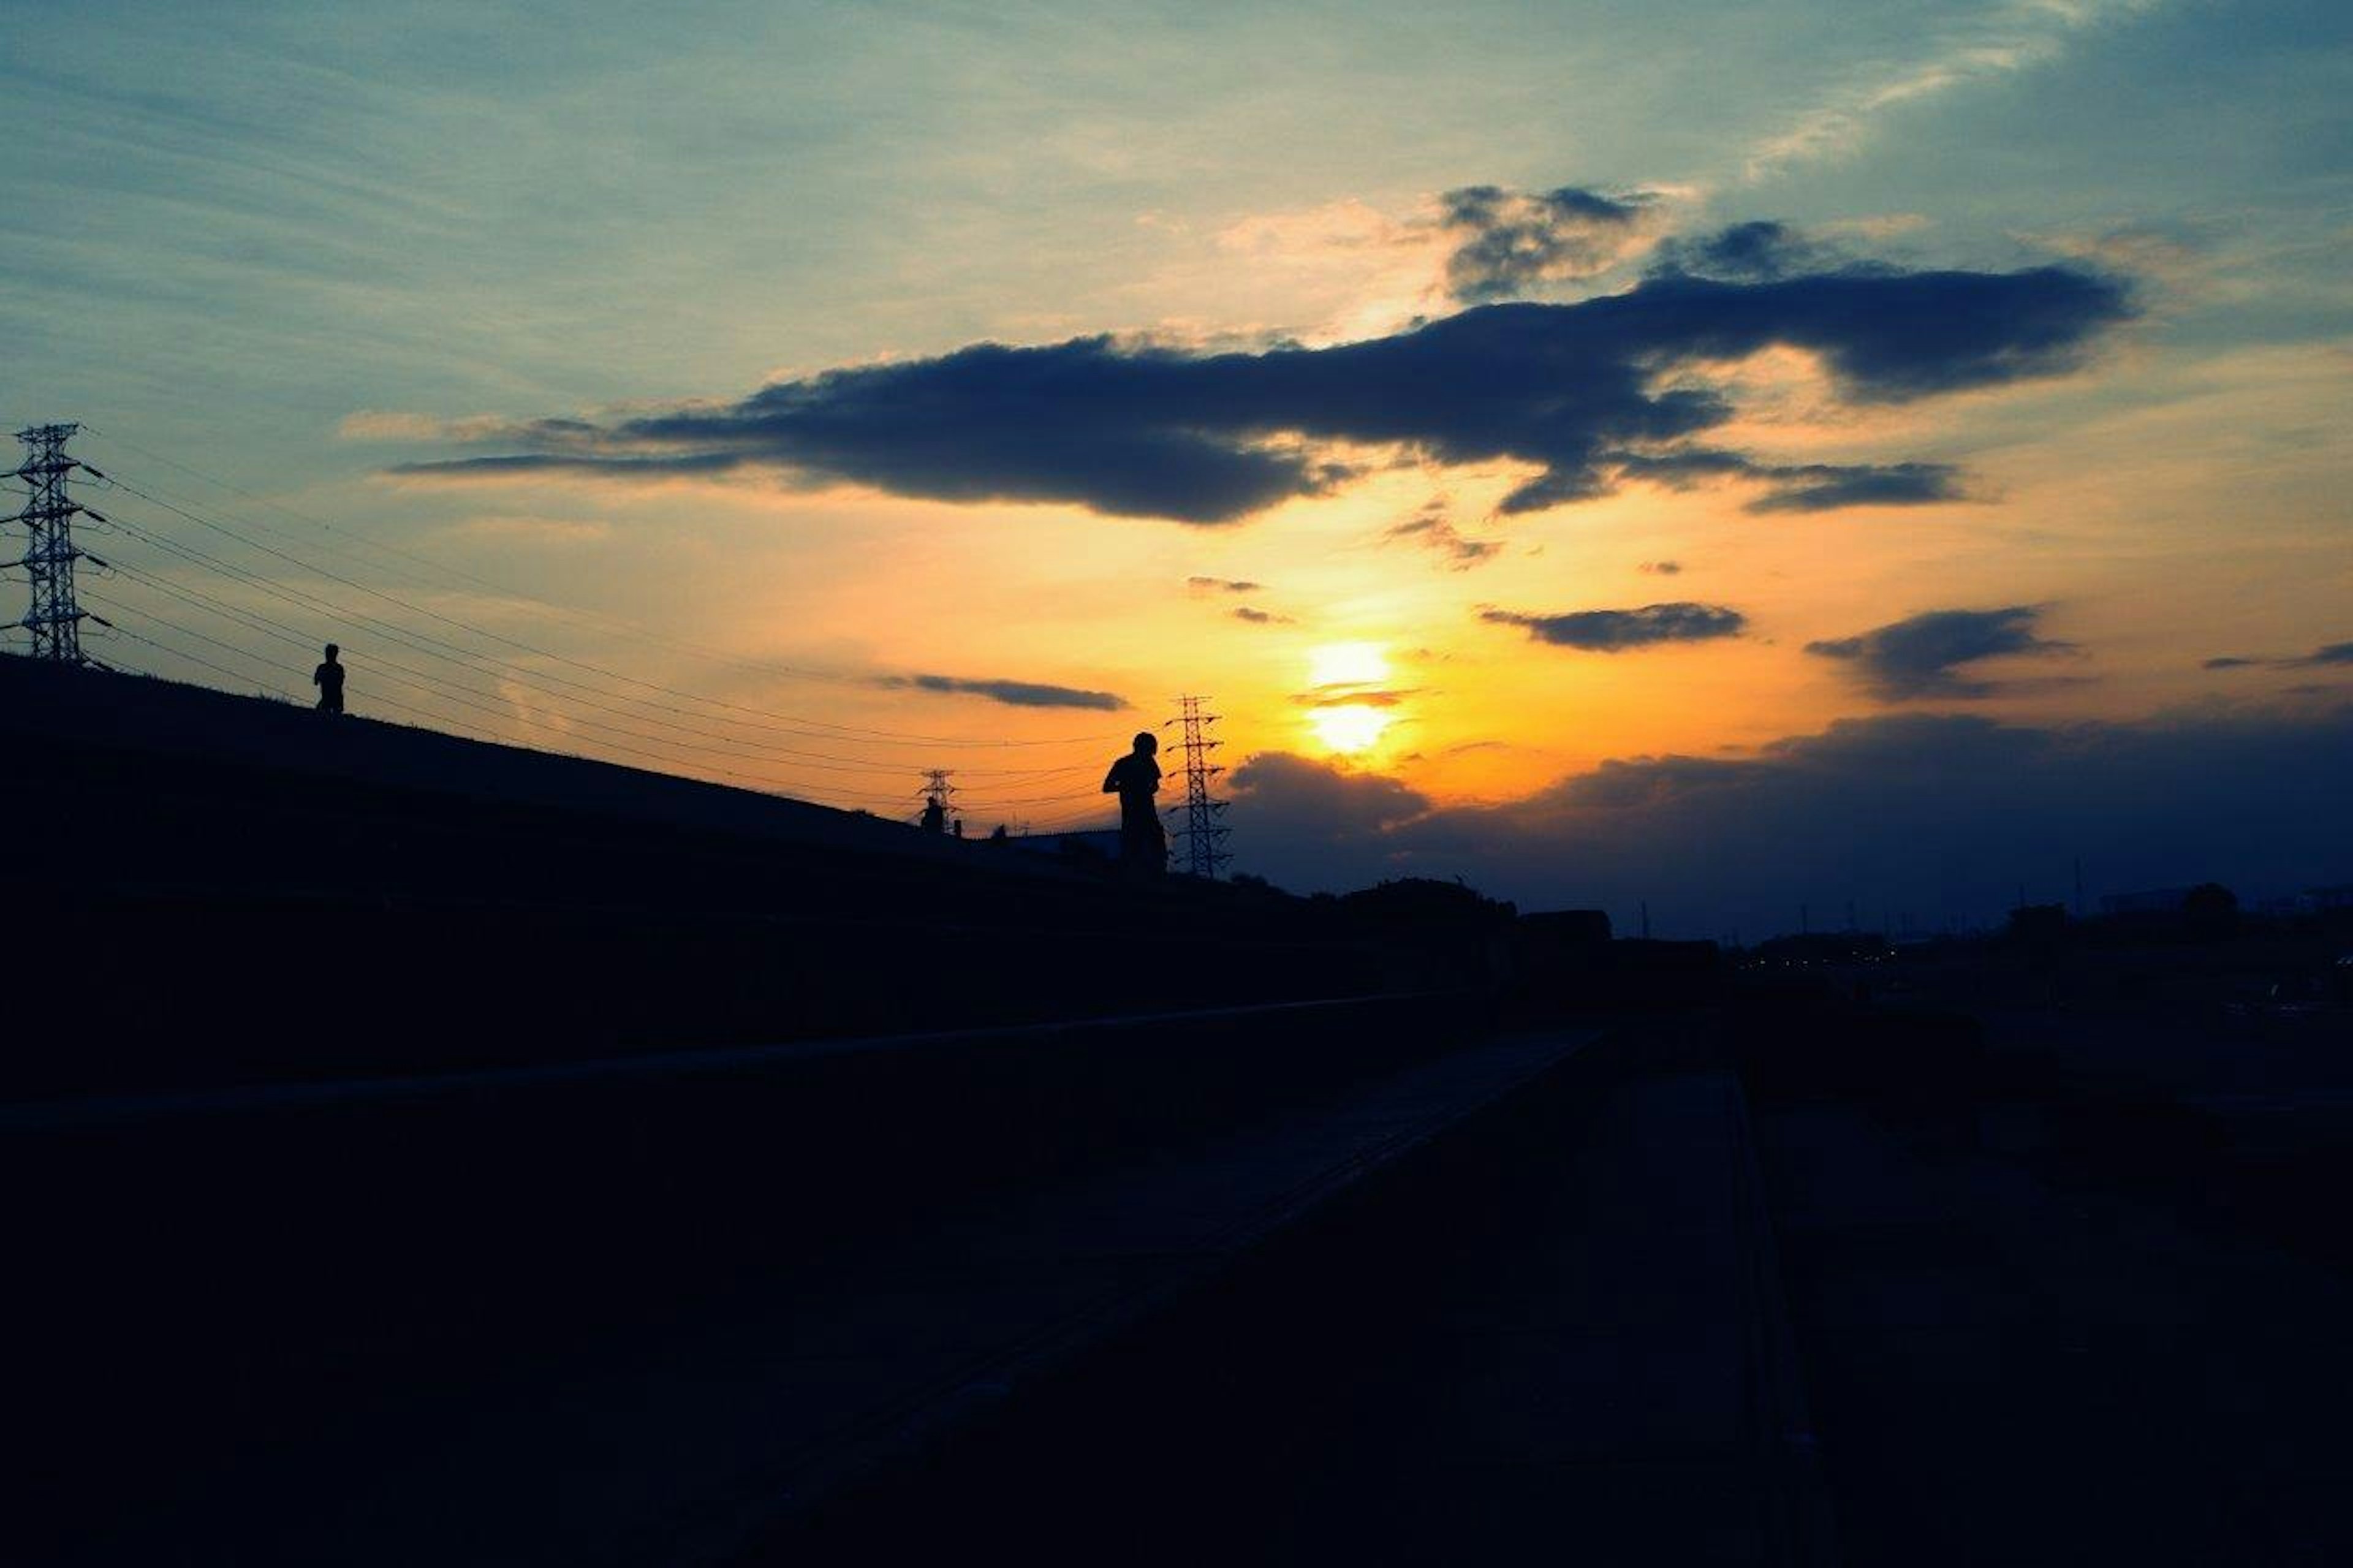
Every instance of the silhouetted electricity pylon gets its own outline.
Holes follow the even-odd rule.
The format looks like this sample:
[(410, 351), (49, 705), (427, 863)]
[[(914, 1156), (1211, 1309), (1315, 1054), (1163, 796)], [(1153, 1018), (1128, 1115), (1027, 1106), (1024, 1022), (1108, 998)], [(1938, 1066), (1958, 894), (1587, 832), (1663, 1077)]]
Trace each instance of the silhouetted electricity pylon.
[(81, 555), (72, 541), (70, 517), (84, 510), (69, 499), (65, 476), (79, 465), (65, 455), (65, 445), (79, 427), (70, 423), (27, 427), (16, 434), (26, 448), (26, 462), (10, 476), (25, 480), (29, 494), (26, 509), (10, 521), (25, 523), (28, 536), (24, 558), (5, 564), (23, 567), (28, 574), (30, 591), (27, 613), (17, 624), (31, 633), (33, 658), (74, 664), (86, 662), (79, 643), (79, 623), (87, 616), (76, 602), (73, 565)]
[(1203, 711), (1204, 698), (1186, 696), (1180, 698), (1186, 782), (1186, 825), (1178, 834), (1187, 842), (1183, 869), (1204, 879), (1216, 878), (1219, 868), (1231, 858), (1221, 847), (1229, 830), (1217, 820), (1228, 803), (1210, 798), (1210, 780), (1225, 770), (1209, 763), (1208, 753), (1222, 743), (1208, 737), (1208, 729), (1219, 716)]
[(924, 800), (921, 822), (927, 831), (944, 832), (947, 830), (949, 802), (956, 788), (950, 782), (953, 769), (932, 769), (925, 772), (925, 782), (921, 791)]

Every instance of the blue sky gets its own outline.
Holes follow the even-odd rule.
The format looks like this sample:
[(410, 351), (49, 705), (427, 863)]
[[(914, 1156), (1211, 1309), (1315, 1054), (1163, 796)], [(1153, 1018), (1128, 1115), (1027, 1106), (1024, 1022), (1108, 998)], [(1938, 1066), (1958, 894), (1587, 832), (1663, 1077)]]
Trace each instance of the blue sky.
[[(2082, 5), (2068, 6), (1456, 6), (1423, 15), (1369, 7), (681, 5), (649, 26), (639, 8), (608, 5), (90, 5), (28, 11), (11, 24), (15, 89), (0, 110), (21, 156), (5, 174), (21, 240), (5, 296), (8, 331), (62, 402), (183, 421), (189, 378), (233, 388), (239, 407), (282, 421), (325, 400), (439, 409), (705, 395), (776, 369), (944, 348), (978, 337), (1151, 325), (1166, 310), (1140, 286), (1183, 258), (1147, 216), (1196, 228), (1351, 198), (1392, 210), (1452, 184), (1698, 184), (1724, 215), (1821, 222), (1901, 212), (1936, 218), (1947, 257), (1999, 256), (2009, 235), (2109, 224), (2188, 238), (2265, 267), (2269, 295), (2203, 327), (2240, 338), (2344, 330), (2348, 304), (2324, 247), (2346, 219), (2348, 23), (2334, 5)], [(1943, 72), (1953, 79), (1874, 109), (1871, 97)]]

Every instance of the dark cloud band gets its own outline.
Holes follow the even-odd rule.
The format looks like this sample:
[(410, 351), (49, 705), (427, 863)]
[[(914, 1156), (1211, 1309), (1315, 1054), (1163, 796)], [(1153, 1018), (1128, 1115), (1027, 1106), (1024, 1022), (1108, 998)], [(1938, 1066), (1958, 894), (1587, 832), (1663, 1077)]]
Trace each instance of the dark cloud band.
[(1705, 383), (1707, 369), (1780, 344), (1816, 353), (1850, 403), (1888, 404), (2067, 372), (2132, 307), (2119, 281), (2074, 266), (2050, 266), (2012, 272), (1856, 270), (1747, 281), (1662, 273), (1622, 293), (1567, 304), (1484, 305), (1391, 336), (1324, 348), (1198, 354), (1095, 337), (1030, 348), (983, 343), (936, 358), (842, 369), (769, 386), (738, 402), (595, 425), (544, 420), (504, 433), (521, 451), (407, 466), (410, 472), (508, 474), (542, 469), (627, 476), (708, 473), (752, 464), (936, 500), (1062, 502), (1109, 513), (1222, 524), (1332, 488), (1353, 471), (1319, 454), (1321, 443), (1396, 446), (1441, 464), (1529, 463), (1543, 470), (1501, 503), (1505, 513), (1533, 510), (1605, 494), (1629, 478), (1690, 483), (1715, 474), (1767, 484), (1768, 511), (1946, 499), (1955, 492), (1952, 471), (1934, 464), (1782, 468), (1693, 445), (1734, 415), (1728, 395)]
[(1998, 920), (2029, 874), (2029, 898), (2060, 896), (2069, 861), (2078, 858), (2099, 891), (2223, 879), (2245, 896), (2338, 878), (2353, 849), (2342, 802), (2342, 780), (2353, 774), (2353, 704), (2325, 708), (2198, 712), (2144, 722), (2076, 721), (2047, 727), (2005, 723), (1971, 714), (1907, 712), (1839, 721), (1818, 734), (1790, 736), (1745, 754), (1626, 757), (1571, 774), (1532, 795), (1493, 805), (1443, 805), (1394, 778), (1278, 753), (1249, 757), (1232, 774), (1235, 816), (1253, 829), (1237, 840), (1251, 868), (1297, 889), (1355, 888), (1383, 877), (1465, 875), (1483, 890), (1536, 906), (1603, 904), (1629, 911), (1641, 899), (1678, 934), (1714, 934), (1741, 925), (1749, 938), (1797, 927), (1801, 899), (1820, 909), (1861, 897), (1872, 920), (1909, 910), (1929, 926), (1949, 917)]

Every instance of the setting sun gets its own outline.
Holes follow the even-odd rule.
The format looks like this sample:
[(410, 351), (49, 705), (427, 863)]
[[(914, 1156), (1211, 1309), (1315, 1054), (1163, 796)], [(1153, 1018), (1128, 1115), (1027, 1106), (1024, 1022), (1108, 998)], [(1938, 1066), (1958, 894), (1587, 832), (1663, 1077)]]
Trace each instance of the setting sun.
[(1320, 742), (1330, 751), (1340, 753), (1357, 753), (1375, 746), (1391, 721), (1391, 715), (1377, 709), (1360, 705), (1345, 705), (1317, 710), (1309, 720)]

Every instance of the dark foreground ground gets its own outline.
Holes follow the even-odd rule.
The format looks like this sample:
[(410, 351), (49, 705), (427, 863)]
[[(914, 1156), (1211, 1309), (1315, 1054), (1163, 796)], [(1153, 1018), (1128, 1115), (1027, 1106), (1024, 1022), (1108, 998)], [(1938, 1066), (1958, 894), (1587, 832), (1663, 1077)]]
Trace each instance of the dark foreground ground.
[(2319, 1036), (2272, 1053), (2266, 1105), (2203, 1110), (2182, 1089), (2246, 1075), (2245, 1045), (2179, 1021), (2030, 1014), (1992, 1020), (1808, 1008), (1798, 1016), (1718, 1014), (1634, 1026), (1401, 1203), (1347, 1223), (1235, 1285), (1201, 1321), (1034, 1409), (989, 1443), (762, 1560), (934, 1553), (969, 1531), (1045, 1561), (1484, 1563), (2333, 1563), (2353, 1560), (2353, 1431), (2342, 1415), (2353, 1373), (2339, 1184), (2318, 1186), (2347, 1150), (2345, 1037)]
[(1788, 1291), (1848, 1561), (1862, 1563), (2323, 1563), (2353, 1562), (2353, 1436), (2342, 1411), (2353, 1377), (2344, 1177), (2353, 1143), (2353, 1044), (2341, 1027), (2264, 1044), (2194, 1019), (2051, 1012), (1995, 1014), (1986, 1022), (1991, 1070), (1965, 1118), (1935, 1105), (1897, 1108), (1797, 1092), (1762, 1095), (1755, 1121)]
[[(1107, 1026), (1029, 1045), (991, 1037), (929, 1046), (876, 1082), (902, 1098), (936, 1069), (997, 1098), (957, 1153), (839, 1135), (820, 1163), (870, 1171), (852, 1184), (772, 1152), (696, 1166), (677, 1138), (748, 1139), (807, 1094), (857, 1115), (860, 1077), (796, 1078), (801, 1058), (723, 1074), (731, 1119), (669, 1064), (621, 1099), (502, 1110), (498, 1091), (368, 1110), (324, 1144), (314, 1128), (225, 1188), (208, 1110), (183, 1119), (172, 1166), (111, 1190), (115, 1223), (37, 1284), (16, 1355), (16, 1411), (36, 1441), (9, 1560), (102, 1563), (890, 1563), (979, 1552), (1045, 1563), (2331, 1563), (2353, 1560), (2353, 1348), (2343, 1202), (2348, 1055), (2339, 1028), (2253, 1042), (2195, 1018), (2027, 1008), (1957, 1013), (1748, 995), (1680, 1010), (1485, 1033), (1447, 997), (1249, 1015), (1213, 1037), (1228, 1089), (1179, 1104), (1187, 1025)], [(624, 1173), (592, 1189), (540, 1179), (507, 1207), (482, 1204), (517, 1178), (491, 1149), (512, 1124), (523, 1166), (553, 1155)], [(626, 1103), (637, 1148), (548, 1141), (581, 1114), (600, 1131)], [(389, 1189), (370, 1150), (412, 1124), (430, 1137)], [(111, 1121), (99, 1156), (137, 1162), (146, 1123)], [(1013, 1096), (985, 1068), (1017, 1045), (1030, 1089)], [(85, 1135), (13, 1111), (53, 1157)], [(1117, 1122), (1122, 1133), (1042, 1153), (1073, 1127)], [(1088, 1099), (1036, 1094), (1087, 1061)], [(289, 1137), (266, 1117), (234, 1123), (238, 1140)], [(1279, 1095), (1243, 1068), (1293, 1061)], [(606, 1217), (557, 1216), (585, 1189)]]
[(2323, 1563), (2353, 1561), (2353, 1011), (2334, 967), (2342, 925), (1961, 944), (1910, 968), (1735, 976), (1706, 948), (1603, 941), (1588, 921), (1528, 921), (1445, 883), (1320, 905), (1228, 885), (1145, 884), (733, 793), (164, 688), (5, 672), (6, 798), (54, 899), (13, 952), (32, 986), (0, 1079), (0, 1182), (13, 1197), (0, 1354), (16, 1458), (0, 1471), (0, 1563), (167, 1564), (869, 1563), (1002, 1556), (1054, 1563)]

